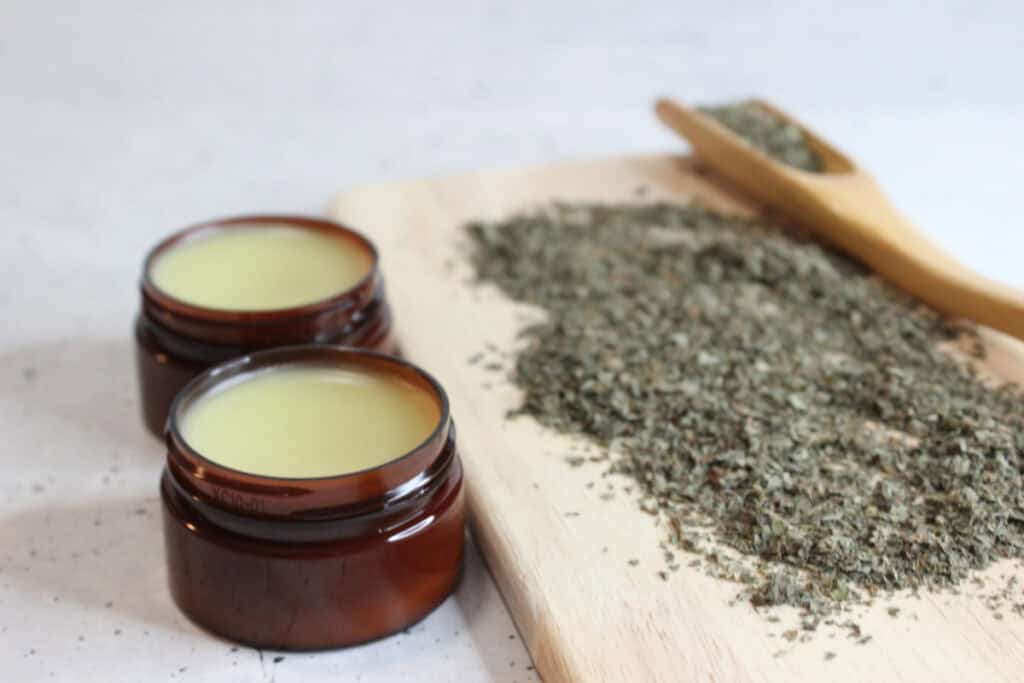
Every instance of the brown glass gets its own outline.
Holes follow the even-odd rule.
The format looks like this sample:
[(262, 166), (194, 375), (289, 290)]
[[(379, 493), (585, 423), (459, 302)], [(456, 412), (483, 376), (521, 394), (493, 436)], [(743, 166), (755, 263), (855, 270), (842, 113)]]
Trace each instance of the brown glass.
[[(173, 398), (189, 381), (208, 368), (241, 355), (266, 348), (307, 343), (341, 344), (372, 349), (388, 353), (395, 350), (390, 311), (374, 245), (357, 232), (327, 220), (292, 216), (254, 215), (213, 221), (196, 225), (175, 233), (154, 247), (146, 257), (141, 284), (141, 310), (135, 321), (137, 371), (144, 423), (153, 434), (161, 436)], [(234, 311), (209, 308), (183, 302), (158, 289), (150, 277), (151, 266), (160, 254), (184, 240), (209, 232), (244, 229), (272, 223), (319, 232), (363, 251), (370, 257), (371, 269), (361, 281), (348, 290), (325, 300), (290, 308), (255, 311)]]
[[(464, 534), (462, 475), (447, 398), (439, 384), (427, 373), (399, 359), (364, 350), (308, 345), (259, 352), (215, 367), (189, 384), (176, 399), (166, 428), (167, 460), (161, 483), (166, 552), (170, 590), (179, 608), (196, 623), (233, 641), (274, 649), (320, 649), (356, 644), (397, 632), (424, 617), (452, 591), (462, 571)], [(189, 446), (180, 433), (181, 419), (196, 399), (219, 384), (243, 374), (293, 362), (362, 367), (399, 376), (435, 396), (441, 417), (435, 430), (421, 446), (379, 467), (340, 476), (305, 479), (269, 477), (233, 470), (208, 460)]]

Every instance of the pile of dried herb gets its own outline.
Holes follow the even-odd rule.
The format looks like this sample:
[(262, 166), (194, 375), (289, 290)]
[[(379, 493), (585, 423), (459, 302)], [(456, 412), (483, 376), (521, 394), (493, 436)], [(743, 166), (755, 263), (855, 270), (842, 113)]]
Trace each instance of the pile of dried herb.
[(824, 169), (824, 164), (819, 154), (809, 146), (802, 129), (775, 115), (753, 101), (746, 100), (719, 106), (701, 107), (699, 111), (711, 116), (755, 147), (776, 160), (802, 170), (821, 173)]
[(542, 307), (547, 319), (524, 330), (525, 348), (517, 355), (511, 377), (526, 395), (519, 411), (556, 430), (581, 435), (615, 455), (612, 468), (633, 478), (642, 492), (641, 506), (665, 525), (671, 545), (701, 555), (706, 571), (746, 582), (746, 596), (756, 605), (793, 604), (816, 616), (879, 591), (950, 586), (999, 558), (1024, 558), (1024, 399), (1015, 387), (986, 387), (966, 364), (938, 349), (944, 343), (969, 333), (873, 278), (853, 262), (814, 243), (799, 240), (777, 228), (693, 206), (653, 205), (555, 205), (498, 222), (470, 224), (471, 259), (480, 281), (494, 283), (511, 298)]

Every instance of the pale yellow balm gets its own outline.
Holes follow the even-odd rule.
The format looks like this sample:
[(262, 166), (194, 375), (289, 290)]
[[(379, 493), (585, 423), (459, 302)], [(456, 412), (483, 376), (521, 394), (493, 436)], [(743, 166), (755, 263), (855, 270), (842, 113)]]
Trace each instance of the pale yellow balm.
[(267, 224), (228, 228), (198, 235), (171, 247), (156, 257), (150, 268), (150, 279), (159, 290), (183, 302), (214, 309), (245, 311), (282, 309), (313, 303), (343, 293), (364, 278), (372, 268), (372, 257), (366, 250), (347, 240), (335, 238), (317, 231), (281, 225)]
[(353, 366), (349, 368), (298, 363), (245, 375), (198, 398), (185, 412), (180, 431), (188, 444), (208, 460), (239, 471), (271, 477), (310, 478), (341, 475), (376, 467), (402, 456), (424, 442), (440, 423), (440, 409), (436, 400), (427, 390), (390, 374)]

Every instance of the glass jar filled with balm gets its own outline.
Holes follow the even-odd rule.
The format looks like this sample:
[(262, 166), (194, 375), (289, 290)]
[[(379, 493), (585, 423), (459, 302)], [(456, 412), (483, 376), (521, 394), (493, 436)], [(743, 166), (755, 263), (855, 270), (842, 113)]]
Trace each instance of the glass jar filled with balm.
[(308, 344), (258, 352), (215, 367), (191, 382), (176, 398), (167, 424), (167, 463), (160, 483), (170, 590), (179, 608), (198, 624), (233, 641), (275, 649), (315, 649), (357, 644), (399, 631), (425, 616), (452, 591), (462, 571), (464, 534), (462, 474), (447, 397), (439, 384), (427, 373), (403, 361), (367, 350)]
[(330, 221), (303, 217), (263, 215), (233, 218), (200, 224), (175, 233), (152, 249), (145, 261), (141, 285), (141, 309), (135, 324), (137, 366), (144, 423), (152, 433), (162, 434), (172, 399), (185, 384), (211, 366), (256, 350), (279, 346), (310, 343), (342, 344), (389, 352), (394, 350), (390, 310), (385, 295), (375, 247), (361, 234)]

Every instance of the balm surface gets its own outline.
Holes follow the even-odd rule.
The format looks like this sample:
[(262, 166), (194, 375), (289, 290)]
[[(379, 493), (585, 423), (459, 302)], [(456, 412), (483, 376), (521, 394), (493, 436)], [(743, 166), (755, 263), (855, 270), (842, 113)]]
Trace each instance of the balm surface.
[(392, 375), (355, 366), (350, 368), (307, 364), (296, 364), (247, 374), (199, 397), (184, 413), (180, 430), (186, 442), (206, 459), (236, 470), (270, 477), (311, 478), (342, 475), (376, 467), (404, 455), (425, 441), (439, 425), (440, 409), (435, 398), (424, 389)]
[(347, 240), (335, 238), (316, 231), (281, 225), (266, 224), (218, 229), (172, 246), (156, 257), (150, 268), (150, 278), (157, 288), (180, 301), (213, 309), (248, 311), (281, 309), (309, 304), (335, 296), (351, 288), (370, 272), (373, 260), (365, 250)]

